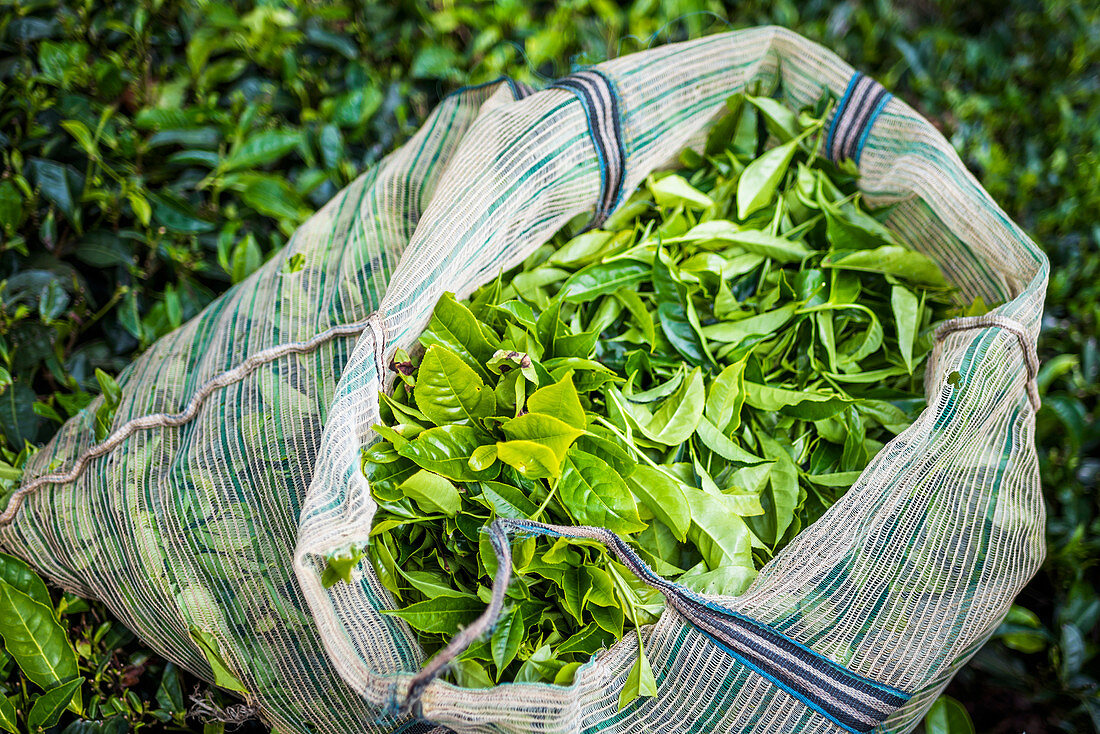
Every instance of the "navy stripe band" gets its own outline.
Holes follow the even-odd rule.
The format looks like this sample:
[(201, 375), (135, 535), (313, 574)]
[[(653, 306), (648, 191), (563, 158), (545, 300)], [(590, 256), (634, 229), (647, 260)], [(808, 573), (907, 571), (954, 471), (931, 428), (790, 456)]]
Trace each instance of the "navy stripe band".
[(599, 164), (601, 177), (601, 191), (593, 218), (585, 229), (591, 229), (600, 226), (621, 201), (625, 176), (626, 156), (623, 139), (620, 107), (618, 94), (611, 80), (601, 72), (594, 70), (585, 70), (558, 80), (551, 87), (565, 90), (574, 94), (584, 107), (590, 133)]
[(586, 526), (570, 527), (548, 525), (527, 520), (497, 520), (494, 525), (505, 531), (600, 541), (641, 580), (662, 592), (669, 606), (731, 656), (843, 729), (854, 734), (868, 734), (911, 699), (909, 693), (860, 675), (831, 660), (771, 627), (662, 578), (651, 570), (625, 541), (606, 529)]
[(874, 80), (857, 71), (852, 77), (836, 109), (830, 124), (825, 149), (829, 158), (835, 161), (850, 159), (858, 163), (870, 130), (892, 96), (887, 90)]

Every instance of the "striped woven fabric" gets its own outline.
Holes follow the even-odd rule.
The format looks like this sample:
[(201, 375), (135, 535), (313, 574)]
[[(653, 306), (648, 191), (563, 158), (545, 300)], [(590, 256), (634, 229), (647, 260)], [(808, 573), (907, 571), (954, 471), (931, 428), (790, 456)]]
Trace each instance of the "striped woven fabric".
[(835, 161), (846, 159), (854, 160), (858, 165), (863, 146), (876, 120), (893, 96), (877, 82), (864, 74), (857, 72), (852, 77), (835, 111), (829, 127), (825, 145), (825, 149), (830, 158)]
[[(212, 681), (214, 663), (238, 678), (266, 722), (280, 732), (331, 734), (406, 731), (741, 733), (909, 732), (955, 673), (993, 632), (1043, 557), (1043, 511), (1033, 439), (1036, 405), (1034, 352), (1049, 268), (1043, 254), (993, 202), (930, 123), (826, 50), (784, 29), (768, 27), (711, 36), (603, 62), (539, 91), (504, 80), (462, 90), (445, 98), (408, 142), (362, 175), (299, 229), (284, 250), (182, 327), (155, 344), (120, 376), (122, 397), (107, 441), (95, 439), (96, 400), (29, 461), (23, 486), (0, 518), (0, 546), (30, 561), (61, 587), (101, 600), (158, 653)], [(940, 333), (925, 378), (928, 406), (921, 416), (878, 454), (848, 493), (764, 567), (755, 583), (738, 599), (707, 599), (669, 588), (667, 612), (641, 632), (661, 695), (618, 708), (618, 697), (638, 651), (632, 636), (597, 654), (567, 687), (518, 683), (481, 690), (459, 689), (439, 678), (417, 685), (425, 657), (411, 628), (389, 614), (393, 601), (367, 562), (354, 569), (353, 583), (324, 588), (320, 581), (325, 555), (368, 545), (375, 506), (360, 467), (361, 449), (375, 439), (379, 393), (395, 350), (412, 348), (443, 291), (462, 297), (527, 257), (568, 222), (587, 216), (597, 226), (652, 172), (666, 166), (687, 146), (701, 147), (731, 93), (773, 88), (782, 101), (799, 108), (830, 94), (840, 101), (830, 125), (827, 155), (859, 164), (861, 193), (871, 205), (890, 205), (884, 222), (900, 239), (937, 261), (964, 299), (1000, 304), (985, 318), (959, 321)], [(306, 265), (289, 273), (292, 256)]]
[(622, 199), (626, 156), (623, 144), (621, 116), (617, 93), (611, 80), (600, 71), (592, 70), (575, 73), (554, 83), (550, 87), (568, 90), (576, 95), (584, 109), (594, 149), (597, 155), (601, 178), (601, 188), (594, 215), (587, 228), (595, 228), (602, 224)]

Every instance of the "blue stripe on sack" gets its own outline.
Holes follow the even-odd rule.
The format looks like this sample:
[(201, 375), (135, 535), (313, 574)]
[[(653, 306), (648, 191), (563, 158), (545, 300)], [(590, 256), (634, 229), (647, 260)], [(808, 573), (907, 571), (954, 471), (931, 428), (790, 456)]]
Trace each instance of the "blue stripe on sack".
[(825, 153), (833, 160), (851, 159), (858, 164), (870, 131), (892, 96), (889, 92), (874, 80), (857, 71), (851, 78), (832, 118), (826, 140)]
[(872, 112), (868, 122), (864, 127), (863, 131), (858, 141), (853, 159), (858, 164), (860, 161), (861, 154), (867, 138), (874, 124), (886, 105), (893, 96), (887, 92), (882, 96)]
[(622, 128), (620, 97), (611, 79), (598, 70), (588, 69), (558, 80), (551, 87), (565, 90), (574, 94), (583, 106), (596, 154), (601, 176), (601, 190), (593, 217), (585, 229), (589, 230), (599, 226), (619, 204), (622, 199), (626, 165), (626, 156)]
[(857, 734), (870, 732), (910, 699), (909, 693), (862, 676), (825, 657), (770, 626), (714, 602), (680, 585), (668, 581), (658, 575), (617, 535), (603, 528), (550, 526), (527, 520), (497, 521), (510, 530), (560, 537), (590, 539), (604, 543), (640, 580), (664, 593), (670, 607), (725, 652), (846, 731)]
[(832, 149), (838, 123), (847, 104), (853, 90), (862, 73), (857, 71), (851, 78), (834, 114), (827, 137), (825, 151), (831, 156)]

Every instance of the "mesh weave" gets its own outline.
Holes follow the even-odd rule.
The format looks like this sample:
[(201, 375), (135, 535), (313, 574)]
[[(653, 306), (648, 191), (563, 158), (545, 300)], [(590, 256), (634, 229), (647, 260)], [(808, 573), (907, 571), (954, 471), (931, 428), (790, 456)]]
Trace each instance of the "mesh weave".
[[(22, 488), (0, 519), (0, 543), (65, 588), (101, 600), (158, 653), (211, 680), (213, 673), (194, 636), (208, 634), (267, 722), (285, 732), (390, 731), (409, 722), (397, 714), (423, 653), (404, 621), (378, 613), (394, 604), (366, 562), (353, 572), (353, 583), (322, 588), (323, 554), (367, 540), (375, 508), (359, 466), (361, 446), (371, 441), (386, 364), (396, 348), (411, 348), (444, 290), (462, 297), (499, 272), (517, 264), (567, 222), (596, 208), (605, 176), (582, 103), (566, 88), (528, 94), (516, 85), (495, 82), (446, 97), (410, 141), (348, 187), (301, 228), (283, 251), (133, 363), (119, 378), (123, 396), (108, 441), (97, 446), (93, 421), (99, 398), (32, 459)], [(1034, 352), (1048, 270), (1046, 258), (986, 195), (938, 131), (902, 102), (890, 97), (860, 142), (860, 187), (872, 205), (894, 204), (886, 222), (900, 238), (935, 259), (965, 297), (1004, 303), (987, 318), (957, 322), (941, 334), (925, 379), (929, 406), (914, 424), (883, 449), (848, 493), (765, 567), (746, 594), (718, 601), (784, 634), (858, 674), (914, 695), (875, 731), (909, 731), (952, 676), (991, 634), (1043, 557), (1043, 514), (1034, 444)], [(671, 609), (643, 633), (660, 694), (618, 711), (618, 695), (637, 654), (631, 635), (580, 669), (573, 685), (517, 684), (467, 691), (437, 680), (425, 690), (419, 707), (427, 721), (462, 731), (837, 732), (837, 724), (731, 657)], [(595, 67), (615, 89), (625, 160), (622, 185), (627, 192), (705, 136), (729, 95), (756, 84), (778, 85), (779, 97), (795, 108), (846, 90), (854, 71), (836, 56), (788, 31), (769, 27), (723, 34), (608, 61)], [(290, 273), (285, 261), (299, 254), (306, 268)]]

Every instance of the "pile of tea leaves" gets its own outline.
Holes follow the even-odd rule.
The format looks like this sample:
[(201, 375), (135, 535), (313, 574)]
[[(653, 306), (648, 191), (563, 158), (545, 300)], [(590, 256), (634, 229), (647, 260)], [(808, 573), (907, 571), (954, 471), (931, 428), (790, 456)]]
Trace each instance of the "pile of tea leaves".
[[(484, 611), (497, 563), (483, 528), (496, 518), (529, 518), (554, 524), (601, 526), (621, 535), (656, 572), (700, 593), (742, 594), (760, 568), (849, 488), (872, 457), (925, 407), (920, 376), (936, 322), (959, 313), (940, 270), (929, 258), (907, 248), (862, 205), (853, 170), (821, 158), (827, 103), (796, 113), (771, 98), (737, 95), (701, 151), (685, 150), (679, 171), (654, 174), (601, 228), (549, 243), (462, 303), (445, 294), (420, 339), (415, 360), (400, 352), (391, 366), (400, 377), (392, 394), (381, 394), (380, 440), (364, 448), (363, 469), (378, 507), (368, 547), (329, 559), (324, 582), (337, 583), (364, 552), (397, 604), (392, 614), (408, 622), (430, 654)], [(490, 635), (467, 650), (449, 670), (455, 683), (474, 688), (511, 680), (566, 683), (593, 654), (661, 615), (664, 600), (597, 545), (531, 536), (513, 541), (514, 572), (505, 613)], [(651, 694), (656, 687), (638, 635), (640, 654), (620, 701)]]

